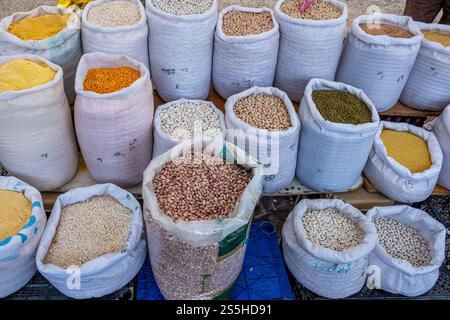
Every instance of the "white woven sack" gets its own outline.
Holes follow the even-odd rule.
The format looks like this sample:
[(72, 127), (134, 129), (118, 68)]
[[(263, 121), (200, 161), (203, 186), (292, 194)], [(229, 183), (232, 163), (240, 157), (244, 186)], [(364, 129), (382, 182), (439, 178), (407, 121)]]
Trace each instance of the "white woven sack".
[(15, 235), (6, 239), (0, 239), (0, 298), (3, 298), (15, 292), (27, 284), (36, 272), (36, 265), (35, 258), (40, 239), (44, 230), (47, 220), (41, 196), (38, 190), (19, 180), (13, 177), (0, 177), (0, 190), (8, 190), (22, 192), (29, 200), (32, 204), (32, 211), (31, 216), (25, 226)]
[(431, 252), (432, 260), (428, 266), (420, 267), (413, 267), (408, 261), (392, 258), (378, 242), (375, 248), (369, 256), (369, 263), (371, 267), (377, 267), (379, 278), (379, 288), (391, 293), (409, 296), (418, 296), (423, 294), (433, 288), (440, 275), (440, 268), (445, 258), (446, 228), (440, 223), (421, 210), (406, 206), (394, 206), (390, 207), (376, 207), (372, 209), (367, 213), (367, 217), (371, 220), (378, 217), (384, 217), (392, 219), (418, 230), (423, 238), (427, 241)]
[[(179, 99), (175, 101), (167, 103), (158, 107), (155, 113), (154, 120), (154, 138), (153, 153), (153, 157), (156, 157), (166, 152), (178, 144), (183, 140), (181, 139), (174, 139), (161, 129), (161, 120), (160, 115), (162, 111), (170, 107), (175, 104), (189, 103), (202, 104), (208, 104), (211, 109), (218, 115), (222, 130), (220, 135), (222, 139), (225, 137), (225, 131), (226, 129), (224, 116), (223, 112), (215, 107), (214, 103), (206, 101), (198, 100)], [(210, 141), (214, 140), (214, 137), (202, 136), (205, 141)]]
[[(367, 271), (369, 253), (374, 249), (378, 239), (375, 227), (370, 220), (357, 209), (339, 200), (302, 200), (294, 209), (288, 217), (282, 229), (283, 252), (287, 266), (297, 280), (303, 285), (315, 293), (328, 298), (338, 299), (347, 297), (360, 291), (365, 284)], [(319, 246), (310, 241), (303, 226), (302, 218), (307, 209), (325, 209), (328, 208), (335, 208), (358, 225), (364, 233), (363, 238), (358, 246), (340, 252)]]
[[(364, 170), (364, 174), (377, 189), (391, 199), (403, 203), (412, 203), (424, 201), (431, 195), (437, 183), (443, 161), (443, 154), (439, 143), (434, 134), (416, 126), (404, 123), (395, 123), (382, 121), (375, 139), (375, 141)], [(424, 139), (428, 144), (429, 151), (431, 155), (432, 165), (429, 169), (419, 173), (413, 173), (395, 160), (387, 155), (387, 151), (380, 137), (383, 129), (390, 129), (398, 131), (408, 131)]]
[(151, 72), (154, 83), (160, 97), (167, 102), (183, 98), (205, 100), (209, 94), (211, 78), (214, 32), (218, 14), (217, 10), (217, 0), (213, 0), (212, 7), (203, 14), (185, 15), (175, 15), (164, 12), (158, 9), (153, 5), (152, 0), (146, 0), (146, 8), (149, 30), (149, 52)]
[(450, 106), (448, 106), (443, 112), (441, 116), (435, 121), (433, 127), (433, 131), (440, 145), (443, 152), (443, 160), (442, 167), (438, 182), (440, 185), (450, 190)]
[(279, 88), (287, 93), (292, 100), (299, 102), (302, 98), (304, 90), (308, 83), (312, 78), (320, 78), (328, 80), (334, 80), (340, 57), (343, 49), (348, 11), (346, 4), (342, 2), (334, 0), (325, 0), (342, 10), (342, 15), (338, 19), (322, 20), (296, 19), (289, 16), (281, 11), (281, 7), (285, 0), (279, 0), (275, 7), (275, 14), (280, 26), (280, 49), (275, 80), (275, 87)]
[[(109, 182), (124, 186), (132, 186), (142, 181), (142, 174), (151, 160), (152, 144), (152, 125), (154, 108), (153, 93), (149, 72), (144, 64), (125, 55), (116, 55), (100, 53), (91, 53), (83, 56), (78, 67), (76, 79), (77, 98), (75, 104), (75, 124), (80, 148), (89, 171), (93, 178), (99, 182)], [(115, 68), (123, 66), (128, 66), (141, 72), (141, 77), (130, 86), (121, 90), (107, 94), (98, 94), (94, 92), (84, 91), (83, 85), (86, 74), (91, 68)]]
[[(273, 85), (278, 55), (280, 34), (279, 27), (272, 10), (268, 8), (251, 8), (239, 6), (229, 6), (220, 12), (215, 35), (212, 78), (215, 89), (222, 97), (226, 99), (231, 96), (254, 86), (265, 87), (269, 87)], [(271, 30), (257, 35), (239, 36), (227, 36), (223, 31), (223, 19), (226, 14), (233, 11), (259, 13), (269, 12), (272, 16), (273, 26)]]
[[(77, 299), (86, 299), (108, 295), (120, 289), (131, 281), (141, 269), (146, 257), (146, 244), (143, 226), (142, 212), (139, 202), (128, 192), (112, 184), (104, 184), (83, 188), (73, 189), (57, 198), (37, 251), (36, 261), (38, 270), (51, 284), (66, 296)], [(59, 223), (62, 209), (66, 206), (87, 200), (92, 197), (104, 195), (111, 196), (124, 206), (130, 209), (132, 214), (130, 232), (126, 247), (123, 251), (103, 255), (87, 262), (80, 266), (76, 266), (65, 269), (53, 264), (44, 264), (44, 260), (50, 247)], [(77, 285), (79, 280), (79, 288)]]
[(96, 6), (113, 1), (109, 0), (97, 0), (88, 4), (83, 11), (82, 18), (82, 29), (81, 29), (83, 49), (84, 53), (98, 52), (102, 52), (110, 54), (125, 54), (132, 58), (141, 62), (149, 69), (148, 46), (148, 33), (147, 18), (144, 6), (140, 0), (125, 0), (138, 6), (141, 18), (137, 24), (115, 27), (104, 27), (92, 24), (88, 20), (89, 11)]
[[(390, 109), (397, 103), (404, 88), (419, 51), (421, 42), (423, 37), (420, 31), (410, 17), (387, 14), (374, 14), (357, 17), (353, 22), (340, 63), (336, 77), (337, 81), (352, 85), (363, 90), (373, 102), (379, 112)], [(365, 33), (360, 27), (360, 23), (370, 23), (377, 22), (396, 25), (405, 28), (415, 36), (411, 38), (394, 38), (387, 36), (375, 36)]]
[[(31, 11), (16, 13), (10, 16), (6, 17), (0, 21), (0, 55), (35, 54), (41, 56), (62, 67), (64, 71), (64, 85), (68, 100), (71, 105), (75, 99), (74, 80), (77, 66), (82, 54), (82, 48), (80, 32), (80, 18), (72, 10), (55, 6), (41, 6)], [(8, 30), (11, 23), (27, 18), (44, 15), (45, 14), (71, 14), (67, 27), (53, 37), (43, 40), (34, 40), (24, 41), (9, 33)]]
[(78, 158), (77, 149), (69, 105), (63, 88), (63, 71), (60, 67), (39, 56), (33, 55), (17, 55), (13, 56), (0, 57), (0, 65), (15, 59), (25, 59), (46, 64), (56, 72), (54, 80), (48, 83), (25, 90), (0, 93), (0, 162), (10, 174), (32, 185), (41, 191), (50, 191), (62, 186), (71, 180), (78, 168)]
[[(150, 259), (157, 283), (166, 299), (212, 299), (232, 285), (239, 275), (242, 267), (246, 247), (245, 243), (247, 228), (252, 218), (254, 209), (259, 200), (262, 189), (262, 167), (256, 160), (234, 145), (216, 141), (212, 143), (196, 139), (190, 141), (184, 141), (165, 153), (153, 159), (144, 174), (143, 190), (144, 206), (144, 217), (146, 221)], [(220, 157), (229, 163), (234, 163), (251, 171), (253, 177), (243, 192), (229, 216), (223, 219), (196, 221), (174, 221), (159, 208), (157, 199), (152, 180), (165, 164), (184, 154), (188, 154), (193, 150), (204, 150)], [(198, 254), (203, 257), (212, 247), (216, 247), (218, 254), (221, 244), (229, 245), (233, 244), (234, 249), (219, 258), (208, 257), (212, 261), (202, 261), (209, 265), (205, 267), (195, 255), (190, 261), (178, 260), (172, 256), (178, 253), (168, 249), (174, 244), (164, 242), (163, 233), (168, 234), (173, 242), (179, 244), (173, 250), (197, 250)], [(164, 288), (171, 286), (166, 282), (175, 282), (179, 288), (189, 288), (177, 293), (164, 291)], [(192, 284), (201, 283), (199, 291), (192, 289)], [(227, 287), (223, 287), (223, 281), (216, 281), (220, 278), (228, 279)], [(243, 239), (241, 243), (237, 244), (236, 239)], [(206, 279), (200, 275), (210, 274)]]
[[(296, 160), (299, 141), (299, 135), (301, 127), (300, 122), (293, 106), (287, 94), (276, 88), (270, 87), (262, 88), (254, 87), (232, 96), (226, 101), (225, 108), (225, 117), (227, 129), (226, 140), (235, 144), (260, 161), (264, 166), (263, 172), (264, 176), (264, 180), (263, 189), (264, 193), (275, 193), (290, 185), (295, 176)], [(270, 131), (254, 127), (248, 124), (237, 117), (234, 112), (234, 106), (241, 98), (257, 94), (263, 94), (277, 96), (283, 100), (289, 114), (292, 127), (285, 131)]]
[[(430, 41), (424, 38), (417, 58), (405, 88), (400, 98), (403, 103), (414, 108), (422, 110), (441, 110), (450, 104), (450, 47), (445, 47), (439, 43)], [(450, 26), (439, 24), (426, 24), (417, 22), (417, 27), (423, 30), (440, 32), (450, 35)]]
[[(372, 147), (379, 123), (379, 117), (375, 107), (371, 101), (362, 90), (345, 84), (318, 79), (312, 79), (307, 87), (299, 109), (299, 115), (302, 126), (297, 163), (296, 175), (303, 184), (315, 190), (325, 192), (339, 192), (344, 191), (351, 187), (360, 177)], [(335, 123), (325, 120), (317, 109), (312, 98), (313, 92), (318, 90), (340, 90), (353, 94), (366, 103), (372, 114), (372, 122), (358, 125)]]

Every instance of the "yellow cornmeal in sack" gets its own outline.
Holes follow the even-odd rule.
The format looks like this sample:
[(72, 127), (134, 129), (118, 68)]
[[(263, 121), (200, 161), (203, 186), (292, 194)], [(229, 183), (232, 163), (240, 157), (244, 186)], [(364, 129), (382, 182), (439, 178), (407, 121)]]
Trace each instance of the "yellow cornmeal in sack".
[(42, 85), (54, 80), (56, 72), (47, 65), (46, 64), (23, 59), (19, 59), (15, 60), (12, 60), (0, 66), (0, 93), (8, 91), (18, 91), (32, 88), (36, 86)]
[(420, 137), (410, 132), (403, 132), (386, 129), (382, 131), (381, 138), (389, 156), (407, 168), (413, 173), (423, 172), (431, 167), (432, 161), (427, 142)]
[(426, 31), (422, 31), (423, 34), (425, 38), (426, 39), (430, 41), (439, 43), (443, 45), (443, 46), (450, 47), (450, 35), (445, 34), (440, 32)]
[(12, 236), (17, 234), (26, 224), (31, 216), (32, 210), (32, 205), (30, 200), (25, 197), (22, 193), (13, 191), (5, 190), (0, 190), (0, 242)]
[(36, 17), (26, 18), (16, 22), (14, 22), (9, 26), (8, 32), (25, 41), (30, 40), (44, 40), (49, 38), (57, 34), (63, 30), (67, 25), (70, 15), (68, 14), (63, 15), (51, 14), (39, 16)]

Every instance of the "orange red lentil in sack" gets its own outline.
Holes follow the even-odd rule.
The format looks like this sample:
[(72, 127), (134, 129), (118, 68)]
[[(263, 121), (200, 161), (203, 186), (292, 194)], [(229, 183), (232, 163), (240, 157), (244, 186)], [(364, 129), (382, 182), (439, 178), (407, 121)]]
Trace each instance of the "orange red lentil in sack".
[(87, 73), (84, 82), (83, 86), (85, 91), (92, 91), (101, 94), (113, 93), (114, 92), (119, 91), (130, 86), (137, 80), (141, 77), (141, 71), (128, 67), (120, 67), (118, 68), (100, 68), (90, 69)]
[(62, 15), (52, 14), (47, 14), (41, 16), (26, 18), (16, 22), (14, 22), (9, 26), (8, 32), (25, 41), (32, 40), (44, 40), (54, 36), (60, 32), (66, 27), (69, 20), (70, 16), (69, 14)]
[(388, 129), (384, 129), (381, 134), (381, 138), (389, 156), (411, 171), (413, 173), (417, 173), (422, 172), (430, 168), (432, 164), (431, 156), (429, 150), (427, 142), (420, 137), (412, 133), (393, 130)]
[(411, 38), (415, 36), (412, 33), (405, 29), (401, 27), (395, 25), (387, 24), (380, 24), (380, 25), (373, 28), (370, 28), (368, 24), (366, 23), (361, 23), (360, 26), (363, 31), (371, 35), (377, 36), (386, 35), (395, 38)]
[(439, 32), (431, 31), (422, 31), (423, 34), (425, 38), (426, 39), (430, 41), (439, 43), (443, 45), (443, 46), (450, 47), (450, 35)]

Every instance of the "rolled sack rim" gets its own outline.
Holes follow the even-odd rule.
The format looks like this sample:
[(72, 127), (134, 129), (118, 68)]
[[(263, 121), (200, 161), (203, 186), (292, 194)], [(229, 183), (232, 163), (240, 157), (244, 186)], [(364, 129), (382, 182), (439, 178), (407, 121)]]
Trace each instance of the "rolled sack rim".
[[(201, 21), (208, 20), (212, 18), (217, 18), (218, 14), (218, 7), (217, 0), (212, 0), (213, 2), (211, 6), (208, 10), (203, 13), (199, 14), (183, 15), (178, 15), (166, 12), (163, 11), (154, 6), (152, 0), (146, 0), (146, 8), (148, 19), (150, 20), (149, 14), (154, 14), (166, 19), (176, 23), (176, 22), (191, 23), (197, 23)], [(172, 20), (177, 20), (173, 21)]]

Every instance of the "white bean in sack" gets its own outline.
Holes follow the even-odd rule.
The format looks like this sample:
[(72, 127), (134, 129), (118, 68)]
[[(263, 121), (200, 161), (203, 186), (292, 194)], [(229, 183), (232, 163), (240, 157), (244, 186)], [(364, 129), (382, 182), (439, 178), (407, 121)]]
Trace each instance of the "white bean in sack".
[[(390, 207), (376, 207), (367, 212), (367, 217), (375, 222), (380, 234), (380, 227), (388, 227), (388, 233), (381, 231), (379, 242), (369, 256), (370, 269), (377, 270), (374, 286), (391, 293), (409, 296), (418, 296), (424, 294), (434, 286), (440, 274), (440, 268), (445, 259), (446, 229), (443, 225), (421, 210), (406, 206), (394, 206)], [(394, 221), (390, 223), (399, 226), (395, 228), (390, 227), (385, 223), (390, 220)], [(382, 226), (377, 219), (386, 219)], [(421, 262), (422, 266), (414, 265), (414, 262)], [(414, 236), (407, 241), (408, 234)], [(420, 243), (418, 247), (413, 241)], [(423, 249), (415, 252), (419, 248)]]

